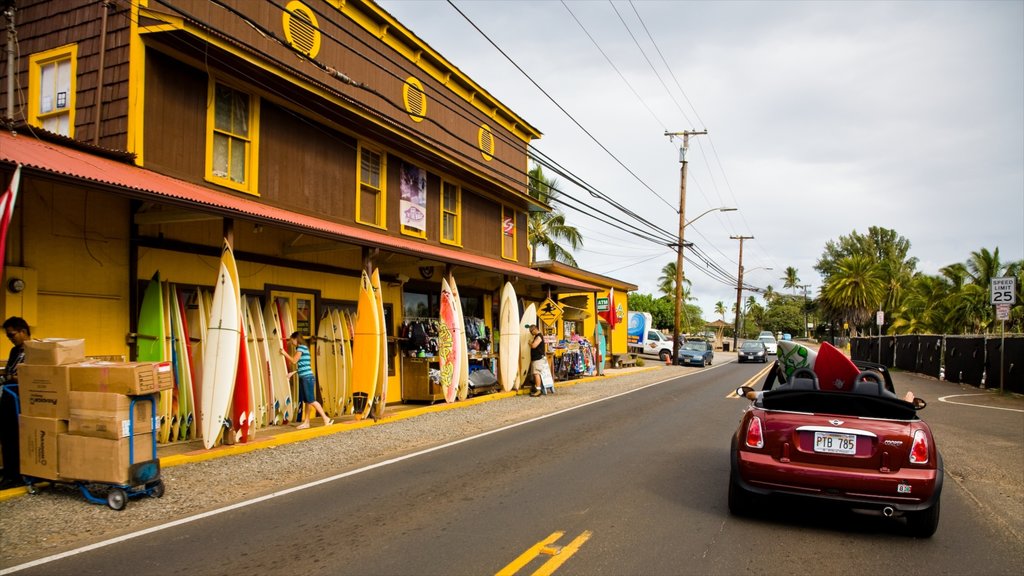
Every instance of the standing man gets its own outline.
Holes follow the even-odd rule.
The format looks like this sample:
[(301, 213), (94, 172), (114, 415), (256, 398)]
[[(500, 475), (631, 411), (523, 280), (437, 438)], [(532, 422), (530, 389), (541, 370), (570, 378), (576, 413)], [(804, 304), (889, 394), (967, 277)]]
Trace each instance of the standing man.
[[(539, 396), (546, 392), (546, 388), (549, 387), (553, 390), (553, 381), (551, 377), (546, 354), (546, 347), (543, 336), (539, 327), (535, 324), (528, 326), (531, 336), (530, 345), (531, 371), (533, 376), (534, 382), (533, 388), (530, 395), (534, 397)], [(551, 386), (545, 386), (545, 375), (548, 382), (552, 382)]]
[(0, 482), (0, 489), (12, 487), (21, 483), (20, 472), (19, 430), (18, 383), (18, 365), (24, 361), (24, 341), (31, 339), (30, 328), (23, 318), (14, 316), (7, 319), (3, 324), (6, 335), (13, 345), (4, 371), (2, 393), (0, 393), (0, 444), (2, 444), (3, 478)]

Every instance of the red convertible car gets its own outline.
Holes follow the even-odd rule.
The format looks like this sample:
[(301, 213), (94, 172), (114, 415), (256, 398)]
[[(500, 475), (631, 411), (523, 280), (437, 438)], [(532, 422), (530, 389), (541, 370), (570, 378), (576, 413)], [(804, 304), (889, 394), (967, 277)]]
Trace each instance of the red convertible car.
[(933, 535), (938, 525), (944, 466), (930, 429), (916, 414), (926, 403), (918, 397), (912, 403), (896, 397), (889, 372), (881, 365), (858, 362), (857, 367), (862, 370), (848, 391), (820, 389), (814, 372), (805, 368), (798, 369), (787, 379), (778, 362), (758, 392), (743, 386), (736, 393), (753, 401), (744, 413), (732, 441), (728, 502), (731, 513), (742, 516), (753, 511), (761, 498), (790, 496), (833, 502), (855, 510), (871, 512), (892, 518), (904, 517), (910, 534), (924, 539)]

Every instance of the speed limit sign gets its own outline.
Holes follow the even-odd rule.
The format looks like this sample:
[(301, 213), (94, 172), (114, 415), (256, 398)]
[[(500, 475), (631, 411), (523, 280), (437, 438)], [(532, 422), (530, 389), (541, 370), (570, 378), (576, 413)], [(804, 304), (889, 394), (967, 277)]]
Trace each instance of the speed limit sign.
[(992, 278), (991, 285), (991, 304), (995, 305), (1002, 304), (1007, 304), (1011, 305), (1015, 304), (1015, 277), (1000, 277), (996, 278)]

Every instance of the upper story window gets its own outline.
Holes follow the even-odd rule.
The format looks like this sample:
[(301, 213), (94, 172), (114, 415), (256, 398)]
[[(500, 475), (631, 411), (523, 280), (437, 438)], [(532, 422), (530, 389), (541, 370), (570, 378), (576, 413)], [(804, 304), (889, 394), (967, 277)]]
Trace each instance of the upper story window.
[(206, 178), (211, 182), (252, 194), (258, 194), (257, 181), (258, 135), (258, 98), (212, 79), (210, 83), (210, 100), (214, 104), (208, 107), (207, 126), (207, 161)]
[(502, 241), (502, 257), (506, 259), (517, 260), (517, 240), (516, 213), (512, 208), (502, 205), (501, 239)]
[(29, 73), (29, 124), (41, 127), (46, 130), (69, 137), (74, 137), (77, 54), (77, 45), (69, 45), (30, 56)]
[(448, 182), (442, 182), (441, 207), (441, 219), (440, 223), (441, 233), (440, 239), (442, 243), (458, 245), (461, 245), (461, 190), (459, 186)]
[(357, 222), (382, 228), (386, 228), (385, 212), (386, 208), (386, 181), (384, 177), (386, 173), (386, 155), (360, 142), (359, 147), (358, 185), (359, 191), (356, 197), (356, 218)]

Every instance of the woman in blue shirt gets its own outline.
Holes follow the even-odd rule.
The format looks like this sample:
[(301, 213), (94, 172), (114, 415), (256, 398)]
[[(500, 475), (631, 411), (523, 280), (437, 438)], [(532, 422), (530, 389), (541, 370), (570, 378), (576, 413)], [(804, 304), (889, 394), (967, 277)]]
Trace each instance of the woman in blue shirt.
[[(325, 426), (335, 423), (325, 413), (322, 406), (316, 399), (315, 391), (316, 379), (311, 366), (311, 356), (308, 346), (302, 342), (300, 333), (297, 331), (291, 334), (289, 341), (296, 351), (293, 355), (288, 355), (283, 349), (282, 352), (296, 367), (299, 378), (299, 400), (300, 404), (312, 406), (322, 418)], [(297, 429), (305, 429), (310, 427), (307, 408), (302, 406), (302, 422), (298, 425)]]

